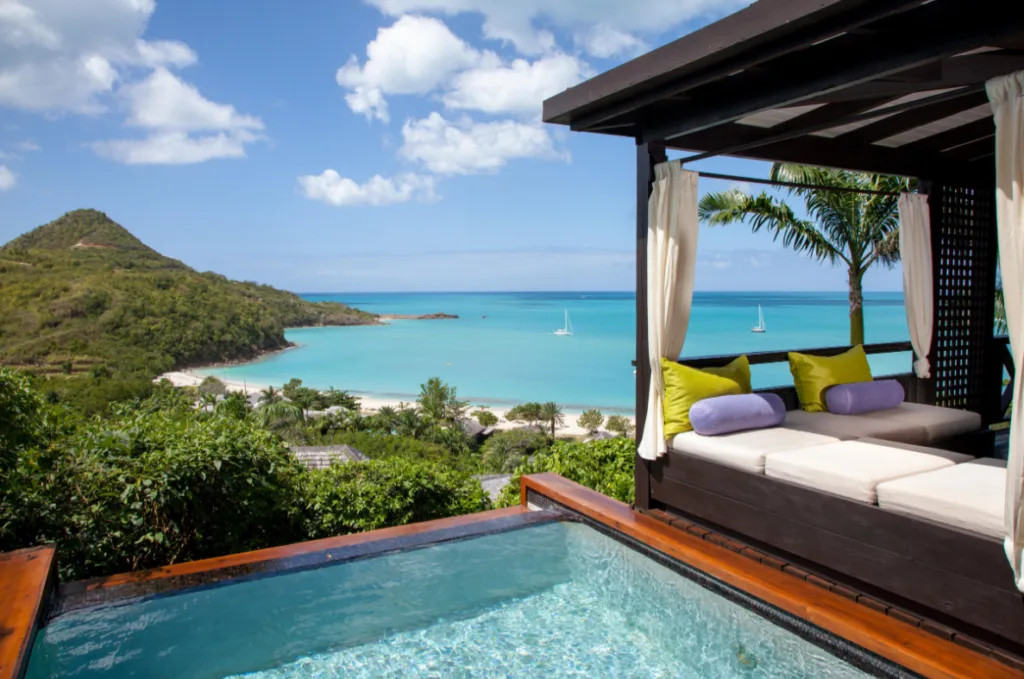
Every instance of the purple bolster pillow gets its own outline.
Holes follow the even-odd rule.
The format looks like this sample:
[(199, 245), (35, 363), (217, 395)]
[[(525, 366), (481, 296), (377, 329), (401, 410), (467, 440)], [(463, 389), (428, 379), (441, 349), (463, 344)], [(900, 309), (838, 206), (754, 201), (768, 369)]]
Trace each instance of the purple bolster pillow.
[(710, 436), (746, 430), (767, 428), (779, 425), (784, 421), (786, 410), (782, 399), (774, 393), (729, 395), (710, 398), (699, 401), (692, 406), (689, 412), (689, 417), (694, 430), (701, 435)]
[(895, 380), (879, 380), (842, 384), (831, 387), (825, 393), (825, 399), (828, 411), (835, 414), (846, 415), (853, 415), (898, 407), (904, 401), (905, 393), (901, 384)]

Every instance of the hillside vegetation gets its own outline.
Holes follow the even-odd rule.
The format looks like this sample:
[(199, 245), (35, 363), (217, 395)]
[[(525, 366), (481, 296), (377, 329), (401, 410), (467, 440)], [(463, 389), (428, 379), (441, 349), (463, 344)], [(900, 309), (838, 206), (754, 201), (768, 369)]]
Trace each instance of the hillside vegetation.
[(199, 273), (179, 261), (160, 255), (100, 211), (79, 209), (19, 237), (0, 248), (0, 363), (57, 379), (87, 373), (95, 379), (112, 376), (150, 379), (165, 370), (221, 361), (247, 359), (288, 345), (283, 333), (286, 327), (373, 324), (378, 317), (337, 303), (310, 303), (293, 294), (263, 285), (232, 281), (212, 272)]

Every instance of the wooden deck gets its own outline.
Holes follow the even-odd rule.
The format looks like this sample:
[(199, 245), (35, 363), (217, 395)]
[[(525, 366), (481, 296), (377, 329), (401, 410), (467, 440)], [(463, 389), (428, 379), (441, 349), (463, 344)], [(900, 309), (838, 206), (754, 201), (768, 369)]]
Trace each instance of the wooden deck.
[(44, 604), (55, 581), (55, 549), (50, 545), (0, 554), (0, 679), (20, 679), (25, 669), (33, 638), (44, 611)]
[(624, 534), (754, 597), (929, 679), (997, 679), (1022, 678), (1024, 674), (994, 660), (833, 593), (711, 543), (633, 510), (629, 506), (553, 474), (546, 473), (524, 477), (522, 481), (522, 500), (525, 505), (528, 492), (532, 491)]

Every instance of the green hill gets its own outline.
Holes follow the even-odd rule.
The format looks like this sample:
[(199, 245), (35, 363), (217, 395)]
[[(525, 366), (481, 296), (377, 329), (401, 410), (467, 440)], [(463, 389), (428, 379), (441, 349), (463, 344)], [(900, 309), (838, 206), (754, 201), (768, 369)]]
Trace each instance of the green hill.
[(251, 358), (267, 351), (286, 347), (284, 328), (325, 325), (360, 325), (376, 323), (376, 316), (338, 303), (310, 303), (291, 293), (263, 285), (232, 281), (213, 273), (199, 273), (180, 262), (157, 253), (104, 214), (94, 210), (77, 210), (23, 235), (0, 248), (0, 363), (55, 377), (85, 373), (150, 379), (165, 370), (215, 362)]

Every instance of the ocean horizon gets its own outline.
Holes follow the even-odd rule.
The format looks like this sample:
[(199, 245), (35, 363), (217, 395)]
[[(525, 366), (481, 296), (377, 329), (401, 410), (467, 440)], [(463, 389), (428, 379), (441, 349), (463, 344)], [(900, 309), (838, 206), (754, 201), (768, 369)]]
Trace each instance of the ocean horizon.
[[(457, 387), (459, 396), (476, 404), (503, 408), (523, 401), (555, 401), (571, 413), (595, 406), (606, 413), (632, 413), (635, 387), (633, 369), (635, 310), (634, 292), (541, 292), (303, 293), (301, 297), (314, 301), (336, 301), (379, 314), (456, 314), (457, 320), (394, 320), (385, 325), (287, 329), (285, 336), (299, 346), (244, 364), (203, 368), (194, 372), (255, 385), (280, 385), (295, 376), (314, 388), (334, 387), (378, 399), (413, 401), (426, 380), (434, 375)], [(683, 357), (806, 349), (849, 344), (848, 298), (846, 292), (696, 292)], [(865, 331), (867, 343), (906, 341), (908, 337), (902, 292), (865, 292)], [(753, 385), (761, 387), (793, 383), (786, 363), (753, 367)], [(869, 357), (875, 375), (908, 372), (912, 361), (909, 352)], [(569, 314), (575, 334), (560, 337), (553, 332), (563, 327), (565, 311)], [(758, 320), (757, 305), (762, 306), (767, 332), (750, 332)]]

